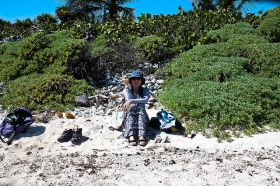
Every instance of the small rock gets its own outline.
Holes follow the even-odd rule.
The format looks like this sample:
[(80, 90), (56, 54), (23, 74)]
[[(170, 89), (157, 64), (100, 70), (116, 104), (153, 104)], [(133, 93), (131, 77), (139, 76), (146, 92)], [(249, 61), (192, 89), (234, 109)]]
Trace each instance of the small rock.
[(162, 139), (160, 136), (157, 136), (154, 142), (155, 143), (161, 143)]
[(162, 143), (166, 143), (170, 142), (170, 140), (168, 136), (169, 135), (164, 135), (162, 138)]
[(151, 96), (148, 101), (149, 102), (153, 103), (157, 102), (157, 99), (152, 96)]
[(90, 174), (94, 172), (92, 168), (90, 168), (85, 171), (89, 174)]
[(151, 159), (145, 159), (144, 161), (144, 165), (147, 166), (151, 163), (150, 160)]
[(43, 177), (45, 177), (44, 173), (39, 173), (38, 176)]
[(163, 84), (164, 80), (157, 80), (156, 83), (161, 84)]
[(170, 160), (169, 163), (170, 165), (175, 164), (176, 164), (175, 160)]

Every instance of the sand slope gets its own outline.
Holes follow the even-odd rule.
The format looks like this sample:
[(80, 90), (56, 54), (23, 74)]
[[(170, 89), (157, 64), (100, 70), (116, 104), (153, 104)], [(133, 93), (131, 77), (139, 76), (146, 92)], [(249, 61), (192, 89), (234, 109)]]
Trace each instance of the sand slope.
[[(81, 116), (71, 120), (55, 118), (48, 123), (34, 123), (28, 132), (19, 136), (10, 147), (0, 143), (0, 185), (124, 185), (238, 185), (280, 185), (280, 132), (273, 132), (237, 139), (230, 143), (226, 142), (218, 143), (216, 139), (208, 139), (199, 134), (193, 139), (187, 138), (180, 135), (168, 135), (170, 143), (155, 143), (151, 139), (146, 147), (130, 147), (124, 138), (120, 138), (121, 132), (108, 130), (112, 120), (111, 116), (97, 116), (92, 114), (85, 116)], [(71, 144), (71, 142), (59, 143), (57, 139), (65, 128), (73, 128), (75, 124), (83, 129), (83, 135), (90, 139), (77, 146)], [(154, 114), (156, 110), (149, 110), (150, 117)]]

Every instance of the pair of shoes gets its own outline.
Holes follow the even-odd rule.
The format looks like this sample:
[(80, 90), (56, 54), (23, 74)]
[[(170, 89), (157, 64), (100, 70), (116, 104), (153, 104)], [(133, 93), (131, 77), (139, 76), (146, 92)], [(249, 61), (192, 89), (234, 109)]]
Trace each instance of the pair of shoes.
[(76, 145), (80, 144), (82, 141), (82, 128), (77, 128), (75, 129), (68, 129), (64, 130), (62, 134), (57, 140), (60, 142), (67, 142), (71, 140), (72, 143)]
[(131, 136), (128, 138), (128, 142), (130, 146), (136, 146), (137, 144), (134, 136)]
[(139, 145), (142, 146), (146, 146), (147, 145), (147, 141), (144, 137), (140, 137), (139, 140)]

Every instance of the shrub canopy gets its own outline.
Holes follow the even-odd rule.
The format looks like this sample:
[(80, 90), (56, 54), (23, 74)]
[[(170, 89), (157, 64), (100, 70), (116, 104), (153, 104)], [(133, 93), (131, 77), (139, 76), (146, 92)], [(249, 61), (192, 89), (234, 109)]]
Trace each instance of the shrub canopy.
[(211, 126), (215, 135), (221, 137), (225, 134), (228, 129), (233, 130), (240, 130), (244, 132), (251, 133), (261, 130), (266, 124), (280, 129), (280, 74), (278, 69), (280, 68), (280, 44), (276, 43), (269, 43), (263, 38), (259, 32), (253, 29), (250, 25), (243, 23), (232, 25), (228, 25), (219, 30), (209, 32), (207, 41), (213, 43), (211, 44), (198, 46), (191, 50), (183, 53), (165, 68), (166, 73), (171, 77), (166, 82), (163, 90), (159, 97), (162, 104), (188, 123), (193, 123), (186, 126), (190, 129), (193, 128), (199, 131), (204, 131)]
[(94, 90), (83, 80), (75, 80), (68, 68), (69, 64), (79, 60), (81, 54), (84, 49), (85, 44), (83, 39), (77, 39), (75, 33), (70, 31), (59, 31), (52, 34), (36, 33), (18, 42), (12, 43), (8, 43), (0, 45), (0, 82), (5, 82), (7, 85), (5, 95), (0, 98), (1, 102), (5, 108), (19, 106), (27, 107), (31, 109), (54, 108), (63, 110), (74, 106), (74, 97), (84, 92)]
[(268, 11), (264, 16), (260, 22), (260, 24), (258, 27), (259, 30), (266, 36), (269, 41), (274, 42), (280, 42), (280, 7), (273, 9)]

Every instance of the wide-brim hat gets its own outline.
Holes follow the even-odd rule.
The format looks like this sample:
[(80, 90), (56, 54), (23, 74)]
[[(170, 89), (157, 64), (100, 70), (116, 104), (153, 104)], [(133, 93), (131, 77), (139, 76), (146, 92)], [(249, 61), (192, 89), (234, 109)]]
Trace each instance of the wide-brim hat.
[(131, 79), (136, 78), (141, 78), (141, 85), (145, 84), (145, 78), (143, 76), (142, 72), (138, 71), (135, 71), (131, 72), (131, 73), (129, 77), (129, 82), (131, 85)]

